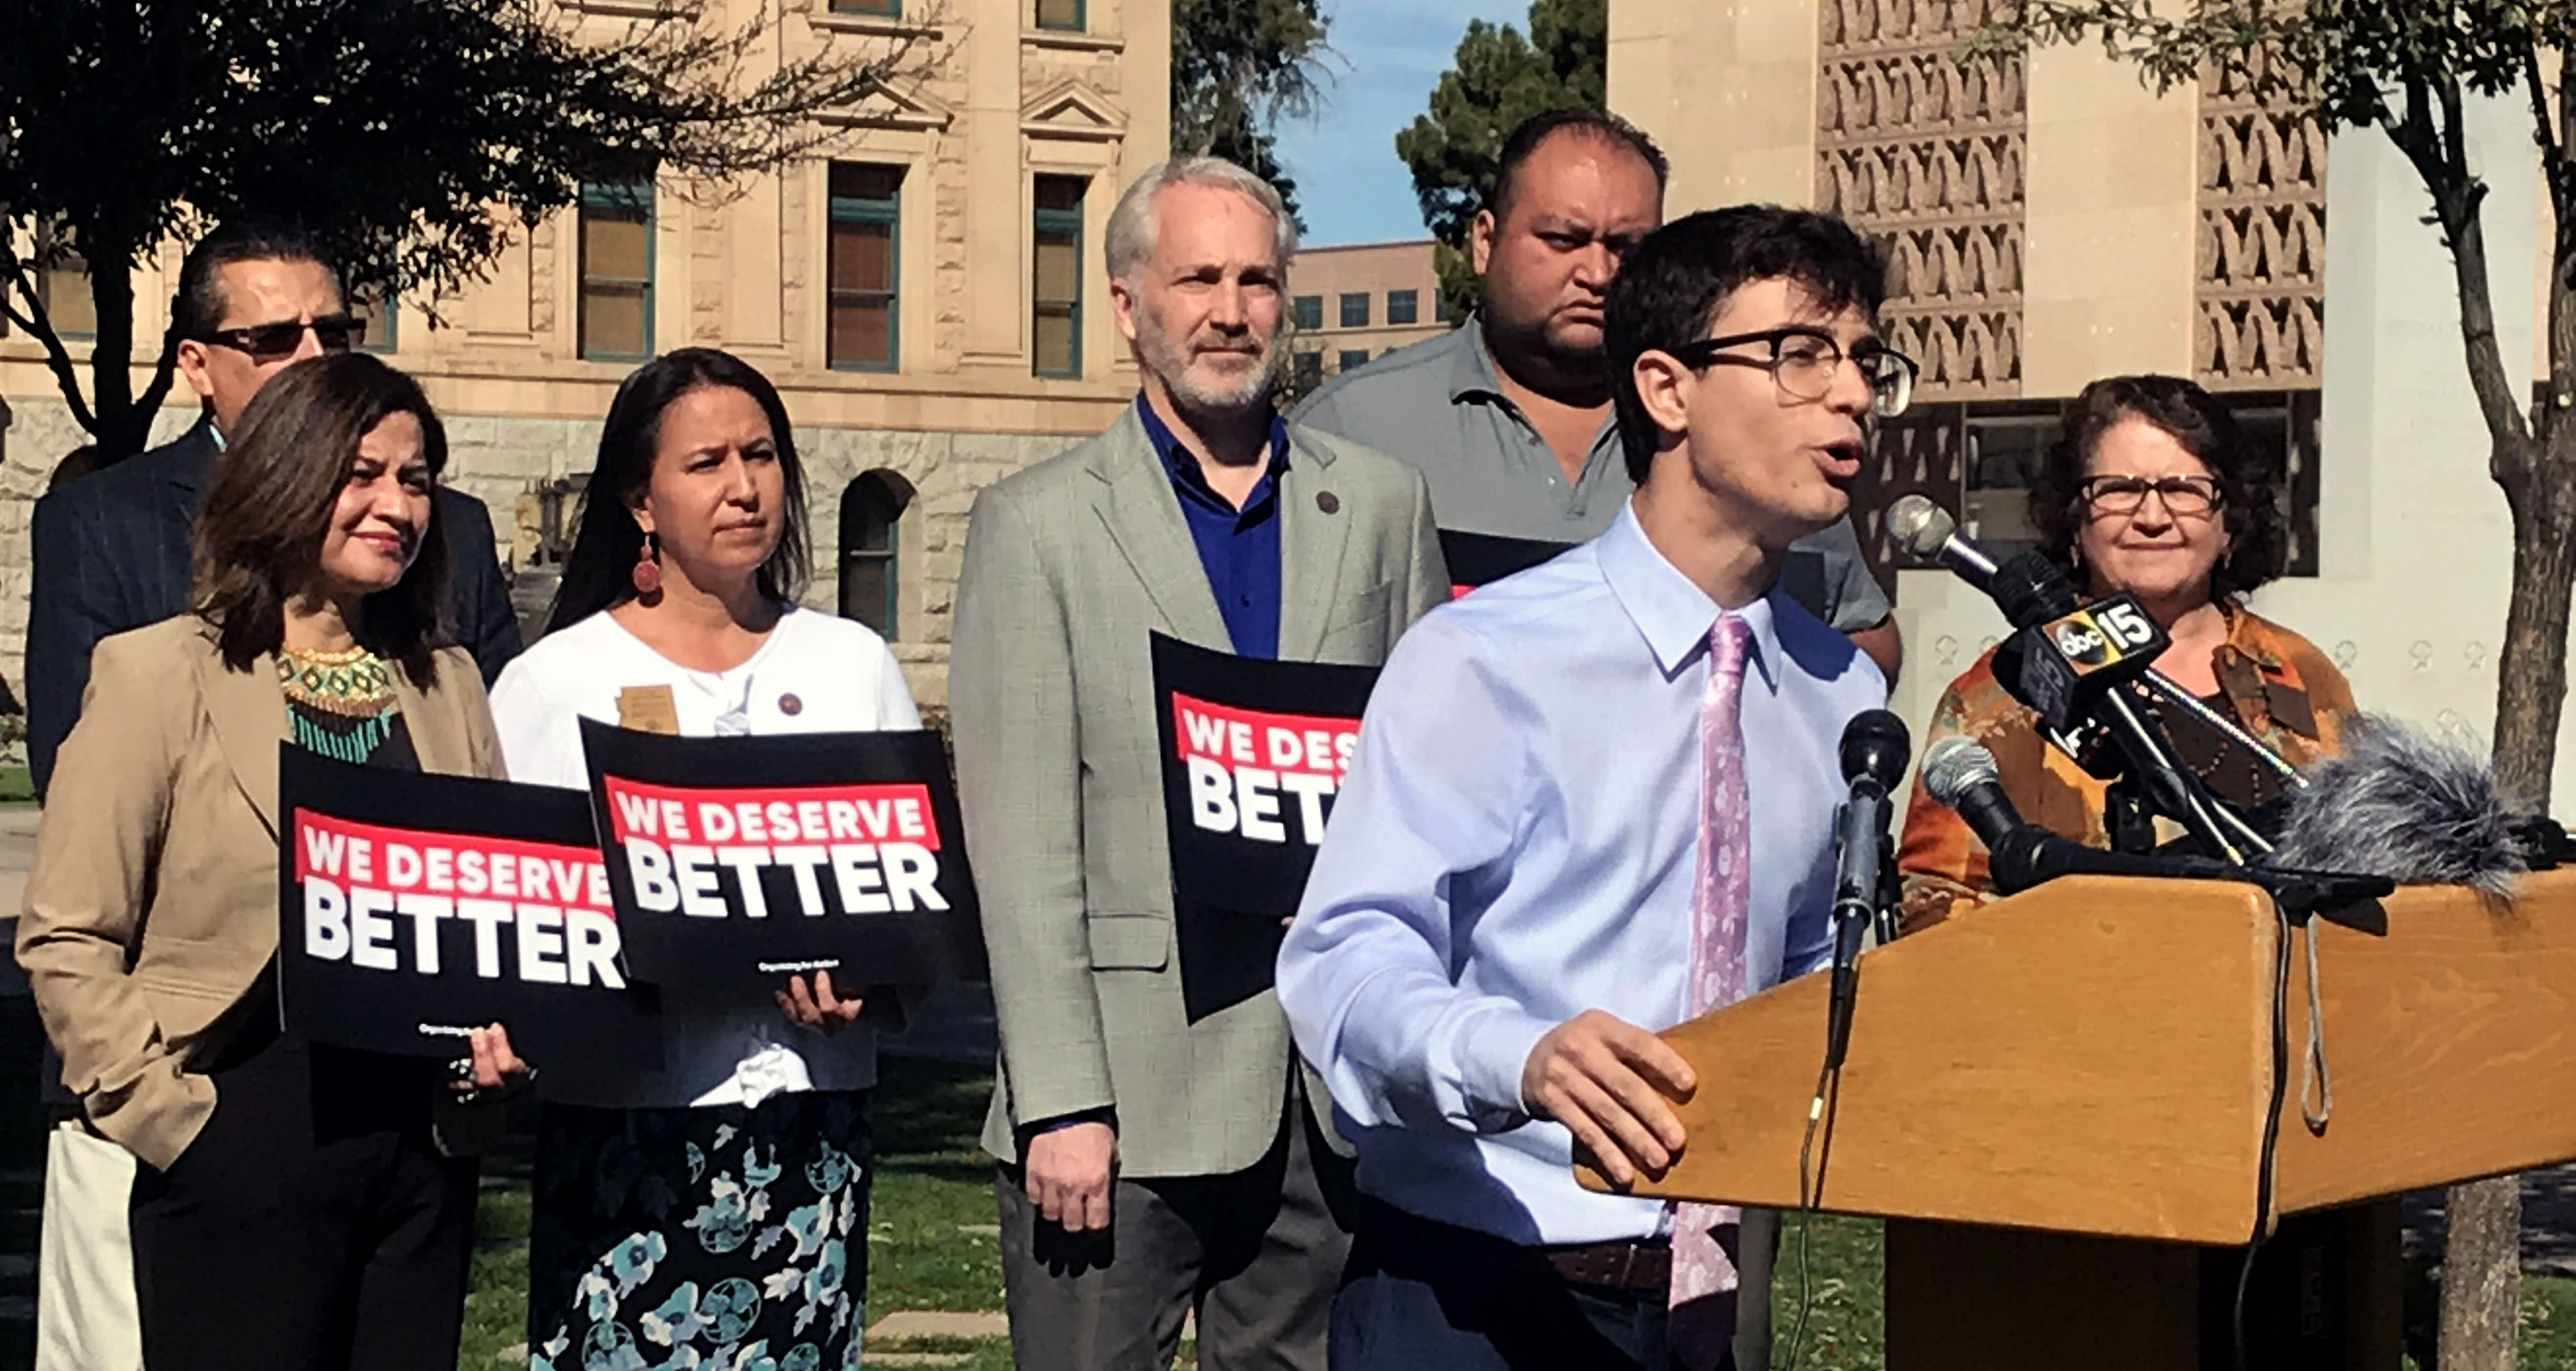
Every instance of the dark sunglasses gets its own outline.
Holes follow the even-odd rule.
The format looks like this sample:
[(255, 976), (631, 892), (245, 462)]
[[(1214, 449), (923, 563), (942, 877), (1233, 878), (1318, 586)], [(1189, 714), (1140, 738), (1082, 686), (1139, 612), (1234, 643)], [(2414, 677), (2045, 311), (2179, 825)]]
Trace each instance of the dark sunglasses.
[(290, 355), (301, 347), (305, 332), (310, 329), (324, 352), (346, 352), (364, 341), (367, 321), (348, 313), (320, 316), (308, 322), (284, 321), (241, 328), (212, 330), (193, 336), (196, 342), (233, 348), (263, 362)]

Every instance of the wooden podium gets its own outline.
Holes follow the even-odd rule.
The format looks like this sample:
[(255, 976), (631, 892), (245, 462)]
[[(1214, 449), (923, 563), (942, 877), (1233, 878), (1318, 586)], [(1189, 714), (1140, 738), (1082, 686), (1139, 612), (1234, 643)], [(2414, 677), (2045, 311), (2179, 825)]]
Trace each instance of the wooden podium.
[[(2532, 874), (2509, 906), (2454, 887), (2406, 887), (2384, 901), (2384, 936), (2318, 920), (2282, 941), (2272, 902), (2253, 886), (2128, 878), (2061, 879), (1865, 954), (1818, 1208), (1886, 1218), (1888, 1371), (2165, 1371), (2225, 1365), (2237, 1257), (2260, 1222), (2340, 1210), (2303, 1226), (2341, 1230), (2342, 1270), (2292, 1269), (2287, 1289), (2247, 1302), (2258, 1337), (2330, 1334), (2331, 1365), (2382, 1371), (2399, 1365), (2395, 1204), (2399, 1192), (2576, 1159), (2576, 869)], [(1815, 974), (1666, 1032), (1698, 1074), (1696, 1097), (1680, 1108), (1690, 1141), (1674, 1169), (1636, 1193), (1793, 1209), (1800, 1203), (1800, 1146), (1823, 1052), (1828, 978)], [(2305, 940), (2315, 937), (2332, 1115), (2318, 1133), (2303, 1123), (2298, 1097), (2309, 1022)], [(2275, 1081), (2275, 1015), (2287, 1052), (2269, 1213), (2257, 1214), (2261, 1152)], [(2313, 1353), (2252, 1361), (2285, 1371), (2318, 1361)], [(2287, 996), (2275, 1002), (2276, 956), (2289, 955)]]

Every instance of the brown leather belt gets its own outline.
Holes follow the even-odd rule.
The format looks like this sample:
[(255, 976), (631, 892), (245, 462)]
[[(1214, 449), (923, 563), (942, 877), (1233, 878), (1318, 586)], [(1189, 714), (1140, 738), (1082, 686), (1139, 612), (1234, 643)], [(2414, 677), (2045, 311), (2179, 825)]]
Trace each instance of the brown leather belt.
[(1633, 1292), (1663, 1292), (1669, 1289), (1670, 1251), (1667, 1241), (1650, 1242), (1613, 1242), (1539, 1249), (1568, 1283)]

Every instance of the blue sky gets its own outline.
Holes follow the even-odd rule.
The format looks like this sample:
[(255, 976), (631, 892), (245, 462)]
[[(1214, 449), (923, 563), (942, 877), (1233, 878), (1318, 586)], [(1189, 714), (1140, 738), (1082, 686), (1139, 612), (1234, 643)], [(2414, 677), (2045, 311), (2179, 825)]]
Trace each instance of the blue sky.
[(1278, 129), (1281, 162), (1295, 180), (1308, 244), (1324, 245), (1426, 237), (1407, 169), (1392, 149), (1395, 134), (1426, 110), (1429, 92), (1449, 63), (1469, 20), (1507, 21), (1526, 31), (1527, 0), (1325, 0), (1329, 43), (1335, 54), (1325, 62), (1324, 105), (1315, 120), (1283, 120)]

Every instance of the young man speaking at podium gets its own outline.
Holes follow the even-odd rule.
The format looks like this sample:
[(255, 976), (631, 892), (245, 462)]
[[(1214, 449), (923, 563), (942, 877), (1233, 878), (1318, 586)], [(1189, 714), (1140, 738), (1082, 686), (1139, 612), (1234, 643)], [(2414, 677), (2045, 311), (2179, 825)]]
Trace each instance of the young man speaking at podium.
[(1811, 212), (1742, 207), (1696, 214), (1659, 229), (1634, 248), (1608, 295), (1606, 329), (1622, 445), (1638, 490), (1607, 532), (1563, 557), (1433, 611), (1398, 644), (1371, 699), (1352, 766), (1278, 966), (1278, 991), (1301, 1051), (1329, 1082), (1366, 1199), (1330, 1330), (1335, 1371), (1526, 1366), (1724, 1367), (1733, 1315), (1733, 1210), (1583, 1191), (1569, 1169), (1578, 1148), (1620, 1182), (1667, 1167), (1686, 1142), (1670, 1101), (1690, 1095), (1690, 1068), (1652, 1033), (1822, 964), (1828, 956), (1839, 733), (1886, 694), (1878, 667), (1780, 591), (1778, 571), (1790, 542), (1844, 517), (1872, 419), (1902, 410), (1915, 368), (1876, 335), (1882, 263), (1846, 224)]

